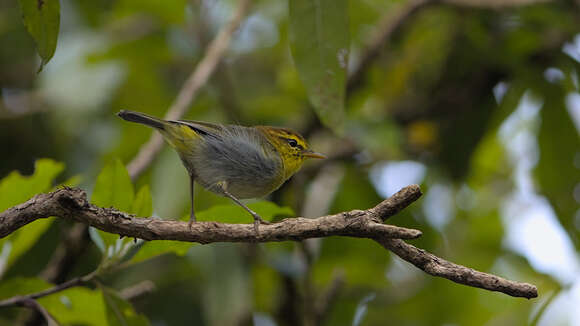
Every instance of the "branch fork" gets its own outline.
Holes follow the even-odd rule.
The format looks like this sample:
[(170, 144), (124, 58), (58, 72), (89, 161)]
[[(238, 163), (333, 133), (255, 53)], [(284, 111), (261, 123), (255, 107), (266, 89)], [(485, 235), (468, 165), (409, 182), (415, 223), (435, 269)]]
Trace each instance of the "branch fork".
[(430, 275), (446, 278), (457, 283), (503, 293), (516, 297), (537, 298), (537, 288), (530, 284), (512, 281), (450, 262), (409, 244), (402, 240), (418, 238), (422, 231), (385, 224), (383, 222), (411, 204), (421, 196), (420, 187), (411, 184), (372, 208), (365, 210), (355, 210), (311, 219), (299, 217), (285, 219), (279, 222), (267, 225), (260, 225), (260, 234), (256, 235), (253, 224), (231, 224), (215, 222), (201, 222), (193, 223), (190, 230), (186, 222), (153, 218), (142, 218), (111, 208), (98, 207), (88, 202), (86, 192), (78, 188), (65, 187), (46, 194), (39, 194), (26, 202), (0, 213), (0, 238), (6, 236), (27, 224), (37, 219), (55, 216), (80, 222), (110, 233), (147, 240), (170, 240), (194, 242), (205, 244), (216, 242), (266, 242), (293, 241), (332, 236), (345, 236), (361, 238), (369, 238)]

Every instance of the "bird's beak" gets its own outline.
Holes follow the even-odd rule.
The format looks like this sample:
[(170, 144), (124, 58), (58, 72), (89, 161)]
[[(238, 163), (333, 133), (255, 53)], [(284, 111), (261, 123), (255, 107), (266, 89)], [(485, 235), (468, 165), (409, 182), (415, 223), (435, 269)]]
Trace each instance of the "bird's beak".
[(320, 153), (314, 152), (310, 150), (305, 150), (301, 153), (306, 157), (311, 158), (321, 159), (325, 159), (328, 158), (324, 155)]

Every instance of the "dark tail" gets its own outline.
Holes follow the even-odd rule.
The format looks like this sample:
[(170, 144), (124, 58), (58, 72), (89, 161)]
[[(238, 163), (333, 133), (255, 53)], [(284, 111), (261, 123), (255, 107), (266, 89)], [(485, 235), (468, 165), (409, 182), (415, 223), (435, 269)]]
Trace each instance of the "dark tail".
[(157, 129), (164, 130), (165, 128), (164, 120), (149, 116), (143, 113), (126, 110), (122, 110), (116, 114), (121, 118), (127, 121), (134, 122), (146, 125)]

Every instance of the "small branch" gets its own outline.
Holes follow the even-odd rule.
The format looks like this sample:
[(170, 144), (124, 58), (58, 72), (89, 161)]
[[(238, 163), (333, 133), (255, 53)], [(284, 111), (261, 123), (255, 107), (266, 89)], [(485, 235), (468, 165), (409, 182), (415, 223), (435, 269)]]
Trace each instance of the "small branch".
[(45, 267), (39, 274), (39, 277), (51, 283), (60, 283), (64, 282), (68, 273), (73, 267), (78, 259), (86, 249), (90, 243), (87, 224), (75, 224), (66, 230), (66, 233), (62, 235), (62, 240), (54, 251), (50, 260)]
[(18, 305), (32, 309), (38, 313), (45, 319), (47, 326), (58, 326), (59, 324), (54, 318), (43, 306), (39, 304), (36, 300), (28, 298), (24, 299), (18, 303)]
[(80, 277), (74, 278), (68, 281), (48, 289), (31, 294), (12, 297), (4, 300), (0, 300), (0, 307), (5, 307), (17, 305), (21, 305), (26, 302), (29, 302), (29, 300), (33, 300), (55, 293), (65, 290), (69, 288), (85, 284), (90, 282), (97, 276), (96, 272), (92, 272), (88, 274)]
[[(184, 115), (201, 88), (206, 83), (225, 54), (234, 32), (238, 27), (242, 19), (245, 15), (250, 5), (250, 0), (240, 0), (233, 18), (219, 33), (211, 43), (208, 48), (203, 58), (183, 85), (174, 102), (165, 115), (165, 119), (173, 120), (181, 118)], [(136, 156), (128, 165), (128, 170), (131, 177), (134, 180), (150, 165), (157, 154), (161, 150), (163, 143), (162, 137), (158, 133), (154, 133), (151, 137), (148, 142), (143, 145)]]
[(122, 289), (119, 294), (122, 299), (129, 300), (133, 300), (140, 297), (145, 295), (151, 293), (157, 289), (155, 283), (150, 280), (145, 280), (141, 282), (129, 287)]
[[(511, 281), (449, 262), (432, 254), (408, 244), (399, 239), (411, 239), (421, 236), (421, 231), (383, 224), (382, 221), (395, 214), (416, 200), (421, 194), (419, 187), (411, 184), (372, 208), (365, 210), (356, 210), (310, 219), (297, 217), (286, 219), (274, 224), (260, 226), (260, 234), (256, 235), (252, 224), (229, 224), (214, 222), (202, 222), (194, 223), (190, 231), (186, 222), (148, 218), (136, 218), (129, 214), (110, 208), (103, 208), (90, 204), (83, 190), (76, 188), (65, 188), (46, 194), (39, 194), (26, 202), (0, 213), (0, 238), (4, 237), (21, 227), (37, 219), (55, 216), (88, 224), (104, 231), (130, 237), (152, 240), (172, 240), (205, 243), (220, 242), (259, 242), (292, 241), (331, 236), (346, 236), (373, 239), (389, 250), (431, 275), (443, 277), (458, 283), (504, 293), (516, 297), (537, 298), (537, 289), (533, 285)], [(90, 281), (95, 275), (89, 275), (66, 282), (52, 289), (40, 292), (42, 296)], [(0, 302), (0, 306), (8, 304), (12, 298)], [(38, 295), (19, 297), (35, 299)]]
[(453, 263), (438, 257), (426, 251), (406, 243), (398, 239), (376, 239), (377, 242), (403, 259), (409, 262), (425, 272), (431, 275), (445, 278), (457, 283), (493, 291), (501, 292), (514, 297), (534, 298), (538, 296), (537, 289), (534, 285), (512, 281), (491, 274), (480, 272), (464, 266)]

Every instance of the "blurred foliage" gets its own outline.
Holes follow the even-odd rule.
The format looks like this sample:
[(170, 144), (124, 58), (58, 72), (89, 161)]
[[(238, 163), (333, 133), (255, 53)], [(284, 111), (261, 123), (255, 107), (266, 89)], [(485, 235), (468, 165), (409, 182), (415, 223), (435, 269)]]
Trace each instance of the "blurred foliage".
[[(69, 279), (98, 269), (98, 283), (70, 289), (38, 300), (62, 325), (272, 325), (444, 325), (546, 325), (571, 323), (565, 309), (551, 309), (567, 300), (574, 280), (566, 279), (533, 258), (541, 253), (518, 249), (512, 239), (532, 238), (553, 256), (568, 250), (577, 269), (580, 246), (580, 23), (580, 8), (577, 1), (510, 1), (493, 8), (480, 1), (437, 2), (422, 6), (402, 21), (354, 86), (349, 84), (348, 72), (360, 62), (383, 22), (395, 23), (411, 1), (352, 1), (294, 0), (290, 1), (255, 1), (215, 74), (190, 107), (185, 118), (212, 122), (275, 125), (294, 128), (306, 135), (313, 148), (337, 159), (310, 164), (268, 199), (249, 201), (249, 206), (270, 221), (310, 213), (322, 214), (373, 207), (385, 196), (413, 181), (421, 184), (425, 196), (388, 222), (423, 230), (423, 236), (411, 243), (459, 264), (538, 285), (540, 299), (527, 301), (460, 285), (426, 275), (368, 240), (335, 237), (295, 243), (197, 245), (172, 241), (136, 241), (90, 229), (89, 247), (61, 279)], [(187, 173), (173, 151), (165, 148), (148, 171), (133, 183), (124, 167), (152, 133), (149, 129), (120, 121), (113, 115), (121, 109), (131, 109), (162, 117), (190, 73), (203, 56), (208, 43), (233, 14), (237, 0), (160, 1), (0, 0), (0, 212), (60, 184), (77, 185), (89, 190), (92, 203), (117, 208), (142, 217), (187, 218), (189, 201)], [(72, 225), (63, 221), (41, 219), (0, 240), (0, 299), (49, 288), (41, 275)], [(228, 200), (196, 187), (198, 219), (250, 224), (252, 217)], [(538, 216), (538, 207), (553, 213), (568, 249), (561, 250), (548, 240), (518, 228), (521, 215)], [(317, 320), (315, 310), (338, 274), (345, 280), (324, 316)], [(33, 320), (25, 308), (0, 309), (0, 325), (11, 325)], [(125, 290), (144, 281), (154, 282), (155, 290), (127, 298)], [(419, 175), (410, 169), (389, 170), (390, 164), (410, 161), (425, 168)], [(38, 11), (39, 2), (51, 12)], [(555, 269), (571, 269), (575, 267), (559, 265)]]

